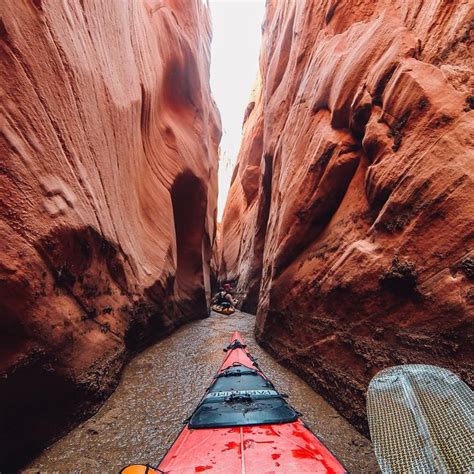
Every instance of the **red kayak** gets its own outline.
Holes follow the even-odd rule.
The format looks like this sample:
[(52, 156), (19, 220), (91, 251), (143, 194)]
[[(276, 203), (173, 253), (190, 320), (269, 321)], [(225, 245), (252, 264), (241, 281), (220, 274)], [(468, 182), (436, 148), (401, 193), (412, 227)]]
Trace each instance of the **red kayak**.
[(225, 350), (227, 354), (223, 363), (203, 398), (175, 442), (156, 469), (150, 466), (130, 466), (122, 470), (122, 474), (189, 473), (209, 472), (209, 474), (224, 473), (254, 474), (252, 473), (347, 473), (343, 466), (305, 425), (295, 410), (288, 404), (262, 372), (244, 344), (241, 335), (237, 332), (232, 335), (231, 343)]

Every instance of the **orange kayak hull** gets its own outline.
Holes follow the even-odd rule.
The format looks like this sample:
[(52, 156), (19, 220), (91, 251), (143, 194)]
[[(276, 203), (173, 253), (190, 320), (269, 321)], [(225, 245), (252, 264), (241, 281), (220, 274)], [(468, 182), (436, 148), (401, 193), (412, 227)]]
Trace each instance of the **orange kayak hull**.
[(196, 430), (185, 428), (158, 467), (158, 472), (175, 473), (209, 472), (209, 474), (224, 473), (228, 474), (233, 473), (342, 473), (346, 472), (344, 468), (310, 430), (305, 427), (300, 419), (295, 422), (275, 425), (264, 425)]

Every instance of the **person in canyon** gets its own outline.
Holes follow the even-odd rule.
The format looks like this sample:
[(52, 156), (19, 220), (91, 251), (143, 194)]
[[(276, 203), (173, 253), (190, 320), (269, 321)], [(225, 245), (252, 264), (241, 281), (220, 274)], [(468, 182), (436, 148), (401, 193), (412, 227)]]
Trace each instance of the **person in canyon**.
[(226, 283), (215, 295), (212, 300), (212, 307), (215, 311), (222, 312), (225, 314), (232, 314), (235, 310), (235, 306), (237, 302), (234, 298), (232, 292), (232, 284)]

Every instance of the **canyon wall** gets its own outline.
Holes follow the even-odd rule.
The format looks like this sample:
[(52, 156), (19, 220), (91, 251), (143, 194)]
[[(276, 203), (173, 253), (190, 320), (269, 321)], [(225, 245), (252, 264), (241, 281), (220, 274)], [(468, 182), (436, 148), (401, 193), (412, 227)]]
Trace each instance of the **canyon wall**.
[(474, 266), (473, 240), (474, 220), (474, 89), (473, 60), (474, 6), (467, 1), (312, 0), (267, 2), (260, 62), (260, 79), (244, 117), (244, 135), (222, 224), (220, 279), (239, 279), (238, 290), (246, 294), (243, 309), (257, 312), (256, 332), (259, 342), (285, 364), (293, 368), (361, 430), (366, 432), (365, 393), (370, 378), (383, 367), (406, 363), (431, 363), (452, 369), (472, 385), (473, 366)]
[(129, 354), (190, 319), (207, 316), (211, 254), (215, 232), (217, 193), (217, 149), (220, 138), (220, 119), (209, 90), (209, 74), (211, 28), (208, 8), (202, 0), (131, 0), (111, 1), (1, 0), (0, 5), (0, 102), (1, 106), (0, 167), (0, 465), (14, 467), (70, 426), (92, 413), (114, 388), (120, 371)]

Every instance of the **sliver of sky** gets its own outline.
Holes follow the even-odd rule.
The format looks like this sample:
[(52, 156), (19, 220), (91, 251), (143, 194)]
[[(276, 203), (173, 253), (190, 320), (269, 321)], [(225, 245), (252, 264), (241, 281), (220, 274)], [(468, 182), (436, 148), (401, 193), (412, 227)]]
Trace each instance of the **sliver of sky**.
[(211, 90), (221, 114), (223, 133), (220, 148), (218, 214), (218, 221), (221, 221), (233, 170), (239, 149), (242, 136), (242, 120), (257, 76), (261, 37), (261, 26), (263, 21), (265, 6), (265, 0), (210, 0), (209, 4), (211, 11), (213, 27), (213, 38), (211, 48)]

